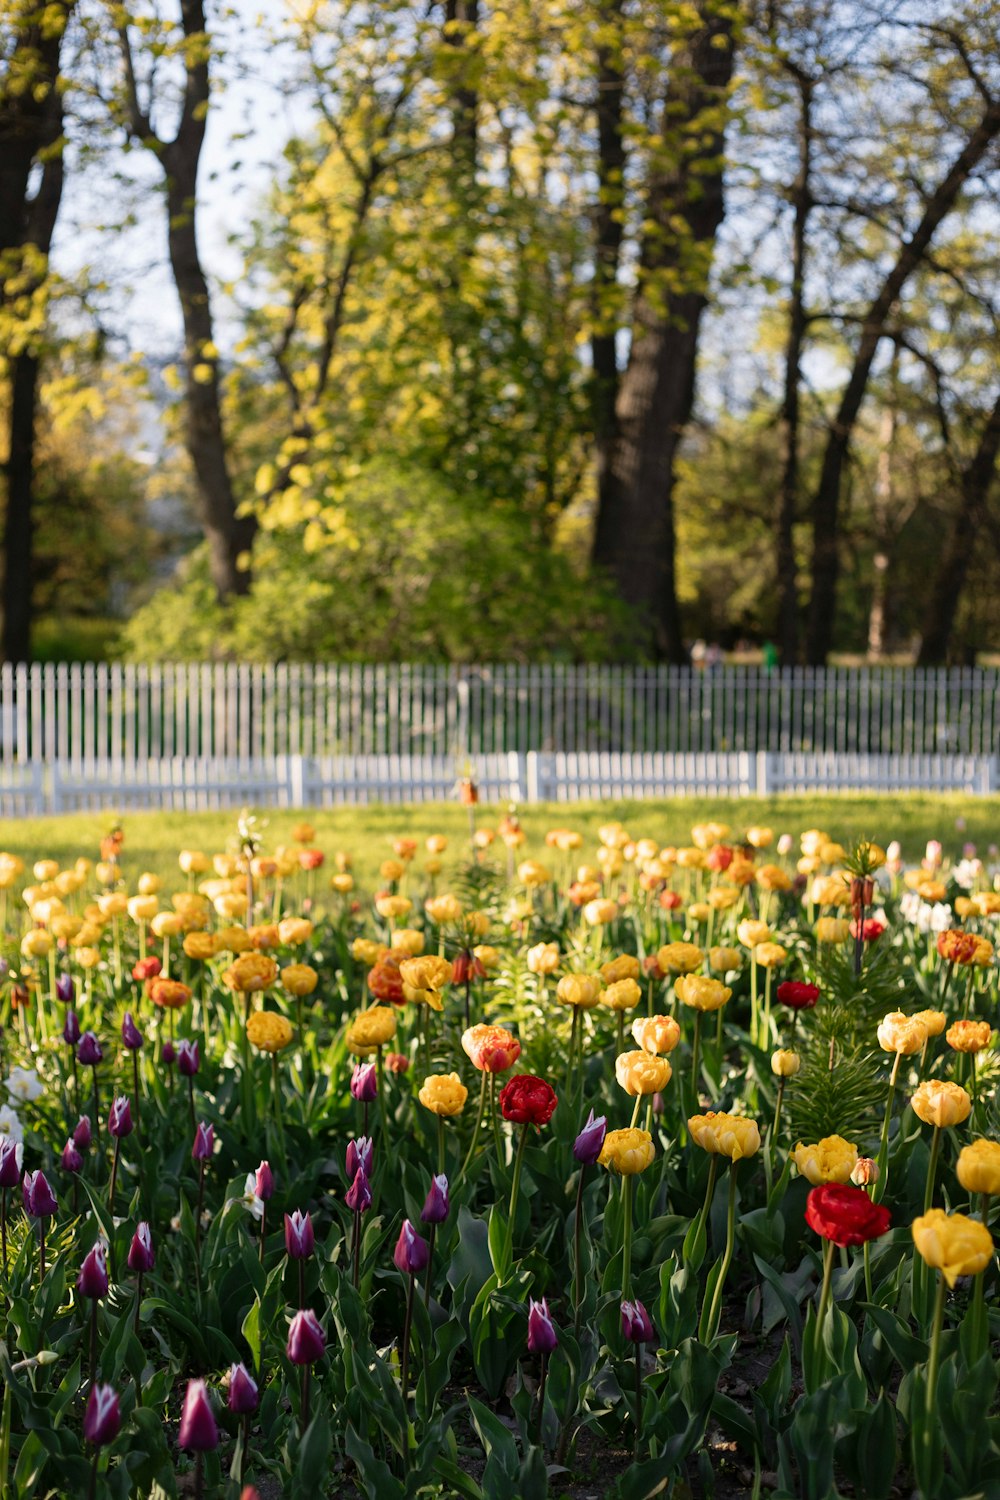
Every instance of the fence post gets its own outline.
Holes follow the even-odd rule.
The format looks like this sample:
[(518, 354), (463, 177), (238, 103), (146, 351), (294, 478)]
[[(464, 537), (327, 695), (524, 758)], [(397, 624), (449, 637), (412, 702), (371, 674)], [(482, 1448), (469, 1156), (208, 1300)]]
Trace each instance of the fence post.
[(768, 751), (764, 750), (758, 750), (755, 755), (756, 765), (756, 781), (755, 794), (760, 797), (769, 795), (771, 790), (770, 759)]
[(288, 798), (288, 807), (299, 809), (306, 807), (306, 757), (300, 754), (287, 755), (286, 775), (285, 782)]
[(512, 794), (510, 799), (518, 802), (531, 800), (528, 789), (528, 777), (527, 756), (517, 751), (509, 751), (507, 755), (508, 773)]
[(525, 765), (524, 778), (524, 800), (528, 803), (535, 803), (541, 800), (539, 792), (539, 761), (540, 757), (538, 751), (528, 751), (523, 757)]

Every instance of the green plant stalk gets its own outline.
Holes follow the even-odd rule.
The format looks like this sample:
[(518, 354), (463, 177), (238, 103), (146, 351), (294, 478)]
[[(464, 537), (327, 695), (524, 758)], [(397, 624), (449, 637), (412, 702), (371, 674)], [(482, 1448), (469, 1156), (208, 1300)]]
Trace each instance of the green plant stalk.
[(765, 972), (765, 994), (762, 1027), (763, 1033), (762, 1044), (765, 1048), (771, 1045), (771, 1009), (772, 969), (769, 965)]
[(721, 1316), (722, 1295), (731, 1262), (735, 1244), (735, 1225), (737, 1186), (737, 1164), (734, 1160), (730, 1169), (727, 1222), (727, 1236), (721, 1269), (717, 1278), (711, 1305), (706, 1318), (704, 1312), (698, 1338), (704, 1343), (709, 1343), (715, 1338)]
[(638, 1460), (639, 1456), (642, 1424), (643, 1396), (643, 1389), (641, 1363), (642, 1343), (637, 1341), (635, 1347), (635, 1430), (634, 1459)]
[(438, 1174), (442, 1176), (445, 1172), (446, 1158), (446, 1145), (444, 1119), (441, 1115), (437, 1115), (437, 1148)]
[(757, 962), (755, 956), (755, 949), (751, 949), (751, 962), (750, 967), (751, 989), (750, 993), (751, 1003), (751, 1022), (750, 1031), (751, 1039), (754, 1045), (759, 1045), (758, 1028), (758, 999)]
[(529, 1127), (527, 1122), (522, 1125), (515, 1159), (511, 1192), (509, 1203), (505, 1261), (507, 1266), (512, 1265), (515, 1215), (518, 1199), (524, 1153)]
[(718, 1154), (712, 1153), (709, 1158), (709, 1168), (705, 1198), (701, 1209), (699, 1213), (700, 1227), (696, 1234), (696, 1239), (703, 1229), (707, 1230), (707, 1225), (713, 1199), (718, 1169)]
[(577, 1192), (574, 1219), (574, 1338), (578, 1341), (582, 1313), (583, 1287), (582, 1244), (582, 1213), (584, 1182), (586, 1165), (581, 1163)]
[(543, 1433), (545, 1398), (548, 1369), (548, 1356), (544, 1352), (541, 1357), (541, 1365), (538, 1401), (538, 1417), (537, 1438), (539, 1446), (543, 1446)]
[(932, 1205), (936, 1172), (940, 1148), (941, 1126), (935, 1125), (933, 1132), (924, 1197), (923, 1213), (927, 1214)]
[(408, 1278), (408, 1290), (401, 1355), (401, 1392), (404, 1411), (404, 1465), (408, 1470), (409, 1464), (410, 1430), (408, 1400), (408, 1390), (410, 1346), (414, 1297), (415, 1278), (411, 1274)]
[(425, 1307), (429, 1307), (432, 1277), (434, 1251), (437, 1226), (433, 1221), (428, 1227), (428, 1258), (424, 1288), (424, 1299)]
[(486, 1105), (487, 1083), (488, 1074), (484, 1068), (482, 1072), (479, 1106), (467, 1153), (460, 1169), (457, 1180), (458, 1184), (463, 1180), (475, 1152), (479, 1134), (482, 1124)]
[(939, 1273), (931, 1333), (926, 1378), (923, 1420), (920, 1433), (920, 1445), (926, 1460), (932, 1445), (935, 1416), (936, 1392), (940, 1354), (946, 1284), (943, 1274)]
[(873, 1201), (880, 1202), (884, 1195), (887, 1178), (889, 1128), (890, 1124), (901, 1054), (897, 1051), (890, 1075), (886, 1105), (877, 1160), (878, 1176)]
[(694, 1032), (692, 1044), (691, 1079), (691, 1104), (693, 1113), (697, 1111), (699, 1101), (700, 1039), (702, 1014), (701, 1010), (696, 1010), (694, 1020)]
[(109, 1209), (113, 1214), (114, 1200), (120, 1154), (120, 1137), (116, 1136), (109, 1188), (109, 1194), (108, 1201)]
[(623, 1218), (623, 1256), (622, 1279), (622, 1300), (628, 1299), (630, 1295), (632, 1240), (633, 1236), (632, 1211), (632, 1189), (633, 1173), (623, 1175), (622, 1184)]
[(496, 1155), (498, 1166), (502, 1165), (503, 1159), (503, 1147), (498, 1114), (496, 1104), (496, 1076), (493, 1072), (489, 1074), (490, 1108)]

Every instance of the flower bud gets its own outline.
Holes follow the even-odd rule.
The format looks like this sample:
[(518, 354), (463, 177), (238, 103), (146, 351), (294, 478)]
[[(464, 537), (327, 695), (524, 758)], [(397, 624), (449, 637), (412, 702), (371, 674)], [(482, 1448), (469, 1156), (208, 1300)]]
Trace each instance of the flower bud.
[(61, 1165), (64, 1171), (71, 1173), (78, 1173), (83, 1167), (83, 1157), (71, 1136), (66, 1142), (61, 1155)]
[(321, 1359), (325, 1350), (325, 1340), (323, 1332), (314, 1313), (310, 1308), (297, 1312), (290, 1326), (286, 1350), (287, 1356), (292, 1363), (299, 1365), (312, 1364)]
[(103, 1060), (103, 1052), (96, 1036), (92, 1031), (86, 1031), (81, 1037), (77, 1051), (78, 1061), (83, 1065), (95, 1067)]
[(394, 1252), (393, 1259), (398, 1270), (405, 1275), (417, 1276), (425, 1269), (429, 1258), (428, 1245), (417, 1232), (409, 1219), (404, 1219)]
[(373, 1102), (377, 1096), (377, 1076), (375, 1064), (356, 1064), (352, 1073), (350, 1088), (351, 1094), (358, 1102), (367, 1103)]
[(88, 1151), (92, 1142), (92, 1130), (90, 1118), (86, 1115), (79, 1118), (72, 1137), (74, 1143), (80, 1151)]
[(857, 1161), (850, 1174), (850, 1180), (855, 1186), (866, 1187), (878, 1182), (880, 1174), (879, 1165), (875, 1159), (862, 1157)]
[(20, 1142), (16, 1142), (9, 1136), (2, 1136), (0, 1140), (0, 1188), (5, 1189), (16, 1187), (21, 1180), (23, 1161), (23, 1147)]
[(584, 1165), (591, 1165), (597, 1161), (603, 1146), (607, 1130), (606, 1116), (595, 1117), (591, 1108), (586, 1123), (574, 1142), (573, 1151), (575, 1158)]
[(103, 1245), (99, 1240), (88, 1253), (82, 1264), (77, 1283), (77, 1289), (83, 1297), (98, 1300), (107, 1295), (109, 1285), (105, 1250)]
[(98, 1448), (112, 1444), (121, 1427), (121, 1418), (119, 1398), (112, 1386), (95, 1383), (90, 1390), (84, 1417), (83, 1432), (86, 1441)]
[(235, 1363), (231, 1366), (227, 1403), (231, 1412), (240, 1416), (255, 1411), (259, 1402), (259, 1390), (256, 1382), (242, 1363)]
[(795, 1076), (799, 1072), (801, 1065), (801, 1058), (794, 1050), (780, 1049), (774, 1052), (771, 1057), (771, 1071), (777, 1077), (784, 1079)]
[(39, 1170), (33, 1173), (26, 1173), (23, 1178), (22, 1188), (25, 1210), (32, 1217), (41, 1218), (53, 1216), (57, 1209), (57, 1201), (43, 1172)]
[(207, 1452), (216, 1449), (219, 1443), (219, 1433), (205, 1381), (200, 1379), (191, 1379), (188, 1383), (183, 1406), (178, 1439), (179, 1446), (195, 1452)]
[(368, 1178), (363, 1168), (359, 1166), (355, 1174), (351, 1185), (345, 1195), (345, 1201), (349, 1209), (355, 1213), (365, 1213), (371, 1205), (372, 1195)]
[(67, 973), (61, 973), (56, 980), (55, 992), (57, 1000), (62, 1003), (68, 1005), (72, 1003), (75, 997), (75, 984), (72, 976)]
[(171, 1040), (167, 1039), (163, 1044), (161, 1050), (161, 1056), (162, 1060), (167, 1067), (171, 1068), (176, 1061), (177, 1055), (176, 1048)]
[(75, 1046), (79, 1043), (81, 1036), (81, 1029), (77, 1013), (71, 1009), (66, 1014), (63, 1027), (63, 1038), (67, 1045)]
[(642, 1302), (637, 1299), (634, 1301), (626, 1300), (621, 1303), (621, 1323), (623, 1336), (631, 1342), (638, 1344), (655, 1341), (656, 1335), (648, 1312)]
[(548, 1355), (558, 1346), (558, 1338), (550, 1314), (546, 1297), (538, 1301), (531, 1299), (529, 1304), (527, 1346), (530, 1352)]
[(274, 1178), (268, 1161), (263, 1160), (257, 1168), (255, 1179), (255, 1189), (256, 1195), (262, 1202), (266, 1202), (273, 1196), (274, 1188)]
[(135, 1051), (141, 1048), (143, 1044), (143, 1037), (136, 1026), (131, 1012), (126, 1011), (123, 1018), (121, 1031), (123, 1044), (127, 1049)]
[(109, 1113), (108, 1124), (109, 1135), (116, 1139), (127, 1137), (133, 1130), (129, 1099), (125, 1096), (119, 1096), (114, 1099)]
[(284, 1218), (286, 1252), (290, 1259), (300, 1260), (305, 1259), (312, 1255), (314, 1248), (314, 1231), (310, 1215), (297, 1210), (290, 1217), (287, 1213)]
[(386, 1069), (394, 1074), (405, 1074), (408, 1070), (410, 1066), (410, 1060), (405, 1054), (394, 1052), (386, 1055), (385, 1062)]
[(179, 1073), (185, 1077), (193, 1077), (197, 1074), (200, 1062), (199, 1049), (197, 1041), (186, 1039), (182, 1039), (177, 1046), (177, 1063)]
[(155, 1257), (150, 1226), (147, 1221), (140, 1221), (131, 1241), (127, 1259), (128, 1268), (138, 1275), (152, 1271), (155, 1263)]
[(439, 1224), (446, 1220), (450, 1211), (449, 1188), (447, 1176), (443, 1174), (433, 1176), (430, 1189), (421, 1212), (421, 1218), (424, 1223)]
[(346, 1176), (353, 1180), (360, 1168), (370, 1178), (373, 1162), (373, 1142), (371, 1138), (363, 1136), (349, 1142), (346, 1153)]

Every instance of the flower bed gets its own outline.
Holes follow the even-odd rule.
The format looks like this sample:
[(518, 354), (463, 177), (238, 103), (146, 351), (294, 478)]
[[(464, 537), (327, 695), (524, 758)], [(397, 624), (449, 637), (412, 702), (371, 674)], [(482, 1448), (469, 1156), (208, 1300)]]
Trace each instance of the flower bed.
[(246, 817), (226, 853), (179, 850), (176, 883), (132, 867), (121, 829), (70, 867), (0, 855), (4, 940), (0, 1210), (6, 1315), (0, 1479), (18, 1495), (212, 1494), (525, 1496), (599, 1493), (638, 1499), (699, 1482), (721, 1494), (888, 1496), (904, 1485), (926, 1498), (1000, 1492), (992, 1200), (1000, 1191), (994, 1036), (997, 873), (969, 851), (954, 864), (932, 843), (919, 861), (866, 842), (846, 848), (818, 828), (777, 840), (769, 828), (700, 823), (682, 848), (609, 821), (593, 849), (569, 828), (548, 831), (544, 856), (524, 859), (524, 829), (513, 815), (493, 827), (471, 802), (468, 840), (408, 830), (388, 847), (375, 891), (356, 883), (348, 852), (318, 848), (308, 824), (270, 835)]

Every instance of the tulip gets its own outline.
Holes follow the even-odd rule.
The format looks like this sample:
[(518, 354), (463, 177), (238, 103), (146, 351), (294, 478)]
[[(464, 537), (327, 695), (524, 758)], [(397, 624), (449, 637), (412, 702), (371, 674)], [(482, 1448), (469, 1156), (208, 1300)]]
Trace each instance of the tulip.
[(574, 1255), (575, 1305), (574, 1336), (579, 1338), (583, 1298), (583, 1276), (582, 1247), (583, 1215), (582, 1211), (585, 1171), (587, 1166), (596, 1163), (602, 1152), (607, 1132), (606, 1116), (595, 1117), (591, 1108), (584, 1127), (575, 1139), (573, 1150), (574, 1155), (581, 1165), (579, 1174), (574, 1219)]
[(230, 1411), (237, 1415), (246, 1415), (256, 1410), (259, 1400), (259, 1390), (256, 1382), (242, 1363), (236, 1363), (231, 1367), (227, 1403)]
[(198, 1122), (191, 1152), (192, 1159), (198, 1163), (199, 1181), (197, 1207), (195, 1226), (195, 1258), (196, 1280), (199, 1290), (201, 1273), (200, 1250), (201, 1225), (204, 1195), (204, 1183), (206, 1162), (211, 1159), (214, 1149), (214, 1129), (210, 1123)]
[(78, 1016), (75, 1010), (69, 1010), (66, 1015), (63, 1027), (63, 1039), (67, 1044), (75, 1049), (81, 1038), (81, 1030)]
[(273, 1174), (268, 1161), (264, 1160), (259, 1165), (256, 1172), (256, 1196), (266, 1203), (273, 1196), (274, 1188)]
[(119, 1398), (112, 1386), (92, 1384), (85, 1411), (83, 1426), (84, 1439), (98, 1449), (113, 1443), (121, 1428), (121, 1416)]
[(375, 1100), (377, 1096), (377, 1074), (375, 1064), (371, 1063), (359, 1063), (354, 1066), (352, 1073), (350, 1085), (350, 1091), (354, 1099), (367, 1105)]
[(99, 1240), (91, 1249), (83, 1261), (77, 1281), (77, 1289), (82, 1296), (92, 1299), (100, 1299), (107, 1295), (109, 1284), (105, 1248)]
[(421, 1213), (422, 1221), (434, 1226), (447, 1220), (450, 1208), (449, 1199), (448, 1179), (443, 1173), (434, 1176)]
[(359, 1163), (356, 1168), (352, 1182), (345, 1196), (345, 1201), (354, 1216), (352, 1250), (353, 1283), (356, 1289), (360, 1286), (360, 1277), (361, 1217), (370, 1207), (372, 1202), (372, 1193), (370, 1183), (364, 1167)]
[(45, 1220), (55, 1214), (57, 1207), (57, 1201), (43, 1172), (39, 1171), (24, 1174), (22, 1182), (23, 1199), (26, 1212), (39, 1220), (39, 1254), (40, 1280), (45, 1276)]
[[(183, 1405), (177, 1445), (195, 1453), (199, 1460), (204, 1453), (215, 1450), (219, 1443), (218, 1427), (205, 1381), (201, 1379), (191, 1379), (188, 1383)], [(200, 1489), (196, 1480), (196, 1492)]]
[(63, 973), (56, 979), (55, 991), (57, 1000), (66, 1005), (71, 1004), (75, 996), (75, 985), (72, 976), (67, 973)]
[(301, 1403), (300, 1419), (302, 1432), (309, 1426), (310, 1366), (321, 1359), (325, 1350), (325, 1338), (319, 1322), (311, 1309), (297, 1311), (290, 1326), (286, 1350), (287, 1357), (293, 1363), (302, 1367)]
[(9, 1136), (0, 1136), (0, 1236), (5, 1277), (8, 1272), (7, 1227), (7, 1193), (9, 1189), (17, 1186), (21, 1180), (23, 1160), (23, 1148), (20, 1142), (16, 1142)]
[(88, 1151), (92, 1142), (92, 1130), (89, 1116), (84, 1115), (79, 1117), (77, 1125), (74, 1129), (72, 1138), (76, 1146), (82, 1151)]
[(182, 1039), (177, 1045), (177, 1060), (178, 1070), (181, 1075), (190, 1078), (194, 1077), (198, 1072), (200, 1060), (197, 1040)]
[(594, 1164), (600, 1156), (607, 1132), (606, 1116), (595, 1117), (591, 1108), (587, 1121), (574, 1142), (573, 1151), (575, 1157), (584, 1166)]
[(302, 1260), (312, 1255), (314, 1250), (314, 1231), (310, 1215), (297, 1210), (291, 1215), (286, 1214), (284, 1219), (286, 1252), (290, 1259)]
[(64, 1171), (74, 1174), (81, 1171), (83, 1164), (83, 1157), (71, 1136), (64, 1146), (61, 1156), (61, 1165)]
[(109, 1134), (116, 1139), (124, 1138), (132, 1133), (133, 1127), (131, 1116), (130, 1102), (127, 1096), (115, 1096), (109, 1114), (108, 1124)]
[(94, 1100), (93, 1104), (94, 1126), (96, 1137), (100, 1142), (100, 1119), (97, 1069), (103, 1058), (102, 1049), (93, 1031), (87, 1031), (82, 1035), (75, 1055), (80, 1064), (91, 1067), (93, 1074), (93, 1086)]
[(538, 1442), (542, 1445), (546, 1385), (549, 1356), (558, 1345), (558, 1339), (548, 1308), (547, 1299), (543, 1298), (539, 1301), (531, 1299), (529, 1305), (527, 1337), (527, 1346), (530, 1352), (540, 1354), (540, 1372), (538, 1404)]
[(214, 1127), (209, 1123), (199, 1122), (196, 1127), (195, 1136), (191, 1151), (192, 1159), (203, 1162), (211, 1158), (214, 1148)]
[(407, 1301), (402, 1344), (401, 1369), (401, 1391), (405, 1408), (408, 1402), (408, 1376), (415, 1279), (429, 1264), (429, 1247), (408, 1219), (404, 1219), (394, 1252), (393, 1260), (398, 1270), (407, 1277)]
[(137, 1280), (136, 1299), (134, 1315), (134, 1329), (138, 1334), (139, 1316), (142, 1298), (142, 1285), (144, 1275), (154, 1269), (155, 1257), (150, 1226), (147, 1221), (141, 1221), (138, 1225), (131, 1242), (127, 1258), (128, 1267), (136, 1274)]
[(649, 1314), (641, 1301), (624, 1300), (621, 1305), (621, 1323), (623, 1336), (635, 1345), (635, 1437), (634, 1456), (638, 1457), (641, 1437), (643, 1397), (642, 1366), (642, 1343), (655, 1341), (656, 1336)]
[(143, 1044), (143, 1039), (142, 1035), (136, 1026), (131, 1012), (128, 1011), (124, 1014), (121, 1031), (123, 1045), (129, 1050), (139, 1050)]
[(353, 1180), (359, 1169), (363, 1170), (366, 1176), (371, 1176), (373, 1161), (373, 1143), (370, 1137), (363, 1136), (348, 1143), (346, 1154), (346, 1176)]

